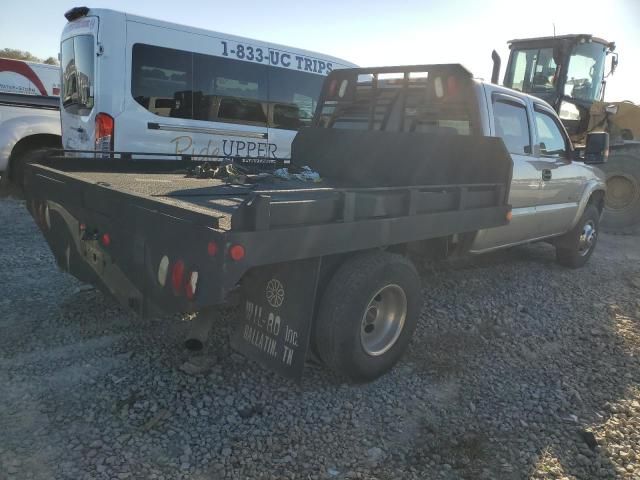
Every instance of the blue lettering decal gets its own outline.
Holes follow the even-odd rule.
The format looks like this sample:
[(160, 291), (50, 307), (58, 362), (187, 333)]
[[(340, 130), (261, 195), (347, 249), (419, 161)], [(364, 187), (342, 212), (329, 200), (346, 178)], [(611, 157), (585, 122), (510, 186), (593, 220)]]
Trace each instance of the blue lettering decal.
[(274, 65), (278, 65), (280, 56), (279, 52), (271, 50), (269, 50), (269, 52), (270, 64), (276, 66)]
[(284, 52), (281, 56), (281, 62), (283, 66), (288, 67), (290, 66), (290, 55), (285, 53)]
[[(223, 142), (223, 155), (226, 156), (231, 156), (233, 153), (233, 148), (235, 141), (231, 140), (231, 141), (224, 139)], [(229, 150), (227, 153), (227, 142), (229, 142)]]
[(327, 63), (327, 73), (330, 73), (333, 69), (332, 63), (328, 62), (330, 63)]
[(320, 60), (318, 62), (319, 69), (318, 67), (318, 73), (323, 73), (326, 67), (326, 63), (324, 61)]
[(261, 158), (265, 157), (266, 156), (267, 148), (267, 144), (265, 143), (259, 143), (258, 145), (258, 149), (257, 156)]
[(312, 63), (311, 59), (306, 58), (304, 59), (305, 67), (305, 71), (313, 71), (312, 67)]
[(302, 68), (302, 63), (304, 60), (304, 58), (300, 56), (296, 56), (295, 58), (297, 61), (297, 66), (298, 70), (301, 70)]

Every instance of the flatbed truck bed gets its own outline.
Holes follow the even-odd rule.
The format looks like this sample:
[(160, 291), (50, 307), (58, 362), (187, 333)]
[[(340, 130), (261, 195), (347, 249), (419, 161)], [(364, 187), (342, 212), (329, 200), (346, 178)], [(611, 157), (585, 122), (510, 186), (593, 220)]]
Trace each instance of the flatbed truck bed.
[[(174, 160), (113, 153), (107, 158), (76, 158), (69, 151), (43, 157), (27, 169), (27, 204), (48, 242), (60, 267), (82, 280), (97, 285), (140, 314), (159, 312), (195, 312), (227, 302), (233, 292), (240, 291), (244, 312), (235, 343), (240, 350), (285, 374), (300, 376), (316, 315), (322, 315), (324, 294), (351, 259), (388, 258), (392, 268), (409, 246), (424, 245), (434, 238), (450, 243), (464, 234), (507, 224), (510, 207), (507, 202), (511, 177), (511, 160), (500, 139), (471, 135), (464, 136), (330, 128), (321, 126), (322, 105), (318, 107), (314, 128), (302, 129), (294, 142), (290, 169), (310, 165), (323, 178), (318, 183), (279, 178), (266, 172), (248, 173), (240, 185), (218, 178), (195, 178), (190, 172), (198, 165), (220, 166), (224, 161), (206, 158)], [(391, 148), (403, 148), (389, 171), (379, 170)], [(331, 81), (350, 75), (348, 70), (329, 76), (325, 85), (325, 102), (329, 102)], [(353, 378), (372, 378), (388, 368), (384, 365), (368, 375), (346, 373)], [(234, 159), (238, 166), (251, 165), (252, 159)], [(355, 68), (351, 75), (361, 75), (364, 70)], [(432, 72), (448, 71), (440, 65)], [(378, 71), (365, 72), (377, 78)]]

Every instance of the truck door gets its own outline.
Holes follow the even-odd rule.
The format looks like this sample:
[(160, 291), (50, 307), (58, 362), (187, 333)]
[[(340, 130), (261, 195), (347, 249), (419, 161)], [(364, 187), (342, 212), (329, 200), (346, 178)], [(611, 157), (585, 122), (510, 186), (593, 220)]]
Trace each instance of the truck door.
[(541, 220), (541, 233), (546, 236), (564, 233), (571, 224), (577, 212), (582, 186), (585, 180), (581, 169), (577, 166), (572, 164), (570, 157), (570, 144), (568, 138), (555, 113), (547, 107), (535, 103), (534, 116), (536, 143), (534, 149), (541, 174), (540, 179), (541, 183), (538, 213)]
[(536, 159), (532, 154), (532, 145), (531, 122), (526, 103), (521, 99), (506, 94), (494, 92), (491, 96), (490, 112), (492, 135), (502, 138), (513, 160), (513, 174), (509, 198), (513, 214), (512, 221), (508, 225), (479, 232), (473, 245), (471, 251), (476, 252), (521, 242), (538, 237), (539, 226), (536, 213), (540, 184), (540, 173), (536, 165)]

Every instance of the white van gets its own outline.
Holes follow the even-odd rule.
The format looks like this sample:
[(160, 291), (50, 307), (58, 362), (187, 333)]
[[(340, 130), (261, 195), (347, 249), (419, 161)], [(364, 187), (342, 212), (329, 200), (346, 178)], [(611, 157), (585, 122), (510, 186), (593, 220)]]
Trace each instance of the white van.
[(270, 158), (286, 158), (290, 156), (290, 145), (298, 128), (310, 122), (324, 78), (333, 69), (356, 66), (341, 59), (293, 48), (150, 19), (110, 10), (77, 7), (64, 14), (69, 21), (63, 31), (61, 41), (62, 90), (61, 99), (61, 116), (64, 148), (69, 149), (194, 155), (213, 155)]

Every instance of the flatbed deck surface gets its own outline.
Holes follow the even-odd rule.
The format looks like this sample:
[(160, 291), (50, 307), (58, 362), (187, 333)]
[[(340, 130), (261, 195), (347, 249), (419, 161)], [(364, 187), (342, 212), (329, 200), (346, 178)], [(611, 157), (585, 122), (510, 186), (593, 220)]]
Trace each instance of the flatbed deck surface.
[[(247, 176), (256, 183), (232, 184), (222, 179), (188, 177), (184, 172), (165, 173), (73, 171), (65, 174), (81, 181), (152, 199), (173, 206), (184, 208), (217, 218), (219, 229), (231, 230), (231, 216), (246, 199), (249, 194), (262, 193), (272, 196), (273, 200), (278, 200), (278, 191), (281, 197), (286, 190), (286, 201), (303, 201), (318, 195), (332, 195), (335, 188), (326, 180), (315, 182), (296, 179), (284, 179), (271, 175), (259, 180), (257, 175)], [(300, 190), (299, 195), (294, 192)]]

